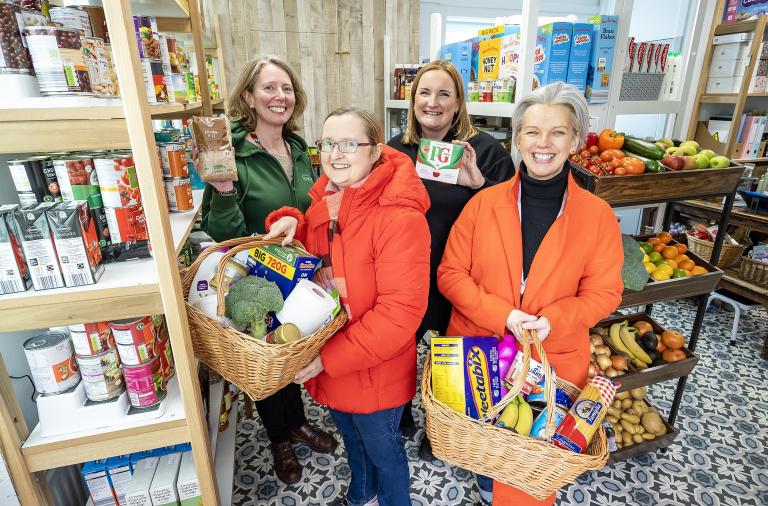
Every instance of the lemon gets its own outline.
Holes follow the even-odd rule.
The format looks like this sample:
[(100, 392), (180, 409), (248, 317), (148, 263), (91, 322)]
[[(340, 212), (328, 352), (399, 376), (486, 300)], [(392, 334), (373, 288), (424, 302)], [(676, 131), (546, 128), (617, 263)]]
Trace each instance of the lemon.
[(642, 261), (643, 263), (650, 262), (650, 258), (648, 254), (644, 253), (643, 252), (643, 257)]
[(649, 262), (645, 262), (643, 263), (644, 265), (646, 270), (649, 274), (656, 270), (656, 266), (653, 264)]
[(657, 281), (669, 280), (671, 277), (671, 273), (669, 272), (665, 269), (661, 268), (657, 268), (650, 274), (653, 279)]
[(670, 265), (665, 263), (662, 263), (658, 265), (656, 270), (663, 270), (669, 274), (670, 277), (672, 275), (674, 270)]

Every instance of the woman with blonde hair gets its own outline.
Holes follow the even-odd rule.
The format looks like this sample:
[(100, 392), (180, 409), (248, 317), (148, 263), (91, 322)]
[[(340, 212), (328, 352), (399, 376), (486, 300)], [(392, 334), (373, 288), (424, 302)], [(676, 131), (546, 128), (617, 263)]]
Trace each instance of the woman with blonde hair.
[[(272, 56), (255, 58), (245, 66), (229, 100), (228, 109), (239, 180), (206, 184), (202, 207), (202, 227), (214, 240), (219, 241), (265, 232), (264, 223), (266, 216), (274, 209), (287, 205), (306, 211), (310, 204), (309, 191), (315, 179), (308, 156), (306, 142), (295, 133), (306, 104), (306, 96), (293, 70), (284, 61)], [(317, 452), (331, 453), (338, 444), (332, 436), (309, 425), (305, 417), (299, 385), (291, 384), (269, 397), (255, 403), (270, 440), (277, 477), (287, 485), (300, 481), (302, 470), (290, 442), (303, 442)]]

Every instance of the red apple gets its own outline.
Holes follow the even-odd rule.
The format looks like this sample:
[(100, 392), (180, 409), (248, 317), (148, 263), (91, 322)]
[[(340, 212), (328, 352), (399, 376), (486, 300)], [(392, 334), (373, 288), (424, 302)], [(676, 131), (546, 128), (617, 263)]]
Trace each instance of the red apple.
[(661, 163), (670, 170), (675, 171), (683, 170), (685, 161), (682, 156), (671, 155), (666, 157), (662, 158)]

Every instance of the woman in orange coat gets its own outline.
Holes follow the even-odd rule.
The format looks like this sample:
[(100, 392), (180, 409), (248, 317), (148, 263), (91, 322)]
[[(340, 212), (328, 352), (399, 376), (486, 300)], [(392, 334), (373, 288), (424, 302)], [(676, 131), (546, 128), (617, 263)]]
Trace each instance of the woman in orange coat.
[[(570, 174), (569, 157), (583, 141), (589, 128), (587, 104), (576, 88), (562, 83), (555, 83), (536, 90), (517, 105), (512, 118), (513, 136), (523, 161), (514, 179), (482, 191), (468, 203), (452, 229), (438, 274), (438, 287), (454, 306), (447, 335), (502, 335), (507, 329), (519, 337), (524, 329), (535, 329), (557, 375), (580, 387), (585, 386), (590, 360), (588, 328), (615, 310), (621, 300), (623, 251), (617, 218), (607, 203), (579, 187)], [(519, 489), (494, 482), (493, 505), (553, 504), (555, 493), (544, 501), (537, 501)]]
[(344, 440), (351, 470), (351, 483), (342, 504), (396, 506), (410, 505), (408, 464), (399, 424), (404, 405), (414, 397), (416, 382), (416, 349), (415, 332), (426, 310), (429, 287), (429, 252), (430, 236), (425, 214), (429, 206), (429, 199), (409, 157), (383, 144), (382, 128), (372, 114), (356, 109), (343, 109), (330, 114), (323, 127), (322, 140), (317, 142), (324, 173), (310, 190), (311, 204), (305, 216), (295, 209), (284, 208), (273, 213), (267, 219), (268, 238), (286, 234), (286, 243), (296, 235), (310, 251), (323, 259), (323, 267), (314, 280), (338, 289), (342, 302), (350, 317), (350, 322), (324, 345), (318, 357), (296, 375), (296, 383), (303, 383), (316, 402), (329, 406), (332, 417)]

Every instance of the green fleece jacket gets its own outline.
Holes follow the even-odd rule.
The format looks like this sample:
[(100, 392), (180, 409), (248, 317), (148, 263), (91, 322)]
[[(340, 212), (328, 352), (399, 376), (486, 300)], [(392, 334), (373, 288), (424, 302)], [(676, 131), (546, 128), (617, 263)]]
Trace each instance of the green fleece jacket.
[(202, 228), (217, 242), (258, 233), (264, 233), (265, 219), (270, 212), (284, 206), (293, 206), (304, 212), (310, 205), (309, 191), (315, 179), (307, 153), (307, 143), (299, 136), (290, 132), (284, 137), (290, 146), (293, 160), (293, 181), (289, 180), (278, 161), (264, 149), (247, 139), (248, 133), (239, 123), (232, 121), (231, 128), (238, 172), (238, 180), (234, 184), (237, 193), (231, 196), (219, 195), (210, 184), (206, 184), (202, 206)]

